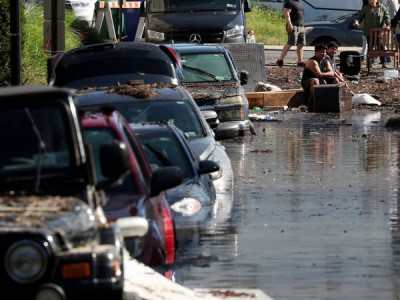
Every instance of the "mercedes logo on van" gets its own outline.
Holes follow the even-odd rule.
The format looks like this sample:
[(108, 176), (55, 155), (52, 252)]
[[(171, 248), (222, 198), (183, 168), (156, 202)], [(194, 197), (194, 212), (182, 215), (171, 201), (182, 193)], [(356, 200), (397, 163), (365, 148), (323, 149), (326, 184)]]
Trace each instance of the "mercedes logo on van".
[(198, 34), (191, 34), (189, 38), (189, 41), (193, 43), (200, 43), (201, 41), (201, 36)]

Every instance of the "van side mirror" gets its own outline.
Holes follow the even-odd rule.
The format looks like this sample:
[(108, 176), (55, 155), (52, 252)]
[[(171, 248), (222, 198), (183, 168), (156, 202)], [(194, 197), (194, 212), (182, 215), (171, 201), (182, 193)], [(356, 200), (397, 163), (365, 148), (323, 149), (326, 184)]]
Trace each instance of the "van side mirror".
[(244, 5), (244, 11), (245, 13), (250, 12), (251, 12), (251, 0), (244, 0), (243, 7)]
[(248, 83), (248, 78), (249, 74), (248, 71), (243, 70), (241, 71), (240, 72), (240, 81), (241, 85), (244, 85)]
[(148, 221), (144, 218), (136, 216), (132, 216), (134, 217), (126, 217), (117, 219), (116, 223), (120, 230), (123, 237), (126, 238), (140, 237), (145, 235), (148, 231), (149, 226)]
[(111, 180), (116, 180), (120, 177), (126, 174), (131, 170), (129, 157), (126, 145), (123, 143), (114, 140), (111, 144), (104, 144), (100, 146), (100, 165), (103, 176)]
[(145, 17), (146, 15), (146, 1), (141, 1), (140, 8), (139, 17)]

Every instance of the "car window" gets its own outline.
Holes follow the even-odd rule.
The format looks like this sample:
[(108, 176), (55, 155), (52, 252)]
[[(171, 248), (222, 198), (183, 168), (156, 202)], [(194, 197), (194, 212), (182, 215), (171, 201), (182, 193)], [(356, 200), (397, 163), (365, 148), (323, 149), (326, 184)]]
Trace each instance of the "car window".
[[(84, 133), (86, 141), (92, 148), (93, 158), (95, 165), (96, 177), (99, 182), (105, 181), (106, 179), (103, 175), (101, 171), (100, 156), (100, 145), (110, 143), (114, 140), (118, 140), (114, 133), (111, 129), (107, 128), (91, 128), (87, 127), (89, 128), (84, 128)], [(129, 174), (120, 179), (120, 180), (110, 187), (106, 188), (105, 190), (107, 194), (115, 194), (136, 193), (137, 189), (134, 185), (134, 183), (131, 172)]]
[(233, 80), (233, 74), (224, 54), (220, 53), (216, 54), (212, 53), (210, 54), (206, 53), (198, 54), (189, 54), (181, 53), (181, 61), (183, 69), (183, 75), (184, 77), (183, 82), (187, 83), (190, 82), (197, 82), (220, 81), (228, 81)]
[(149, 2), (150, 12), (154, 13), (157, 12), (175, 12), (198, 11), (219, 11), (217, 10), (226, 11), (236, 11), (240, 9), (240, 5), (239, 0), (207, 0), (203, 1), (193, 0), (153, 0)]
[[(111, 56), (108, 58), (105, 56), (97, 56), (96, 59), (87, 57), (86, 61), (82, 58), (76, 63), (66, 65), (61, 61), (56, 68), (56, 76), (54, 85), (59, 86), (64, 86), (71, 82), (80, 81), (81, 85), (83, 84), (82, 79), (95, 77), (108, 76), (118, 74), (156, 74), (171, 77), (175, 77), (173, 70), (167, 61), (158, 59), (142, 57), (140, 59), (129, 57), (119, 57)], [(92, 86), (93, 82), (89, 85)]]
[(151, 164), (155, 164), (161, 167), (166, 166), (176, 166), (180, 168), (183, 174), (184, 178), (192, 178), (194, 174), (190, 166), (190, 162), (184, 151), (176, 138), (170, 134), (166, 133), (142, 133), (137, 134), (147, 155)]
[(66, 117), (64, 117), (65, 109), (57, 105), (47, 105), (42, 107), (31, 107), (27, 106), (13, 107), (2, 107), (0, 114), (0, 125), (2, 129), (0, 132), (0, 137), (2, 141), (2, 147), (0, 159), (0, 173), (4, 173), (24, 171), (29, 171), (34, 172), (37, 168), (39, 163), (43, 173), (47, 170), (65, 168), (71, 166), (71, 155), (72, 143), (68, 133)]
[[(138, 101), (122, 102), (118, 102), (112, 103), (112, 106), (122, 114), (129, 123), (158, 122), (165, 121), (173, 124), (182, 130), (189, 139), (202, 137), (206, 136), (206, 132), (204, 130), (200, 120), (194, 109), (188, 101), (173, 100), (169, 101), (156, 100), (158, 101), (145, 100), (141, 101), (137, 100)], [(99, 110), (102, 105), (99, 105), (82, 105), (82, 109)]]

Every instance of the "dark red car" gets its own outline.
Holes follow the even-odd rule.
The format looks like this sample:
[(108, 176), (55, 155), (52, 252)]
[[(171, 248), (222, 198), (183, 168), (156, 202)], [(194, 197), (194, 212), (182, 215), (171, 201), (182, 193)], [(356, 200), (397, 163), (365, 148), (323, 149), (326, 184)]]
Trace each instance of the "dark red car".
[(107, 220), (111, 222), (119, 218), (134, 215), (141, 216), (147, 219), (149, 223), (149, 232), (143, 237), (125, 241), (126, 247), (133, 257), (148, 265), (160, 265), (173, 263), (175, 258), (175, 238), (173, 218), (165, 195), (164, 190), (177, 185), (182, 181), (182, 175), (179, 168), (163, 168), (153, 171), (137, 137), (121, 114), (116, 111), (106, 113), (87, 113), (81, 118), (86, 141), (92, 148), (96, 169), (96, 175), (99, 179), (103, 179), (100, 166), (100, 146), (106, 142), (118, 141), (124, 143), (127, 147), (131, 164), (131, 171), (123, 177), (118, 184), (105, 189), (107, 200), (103, 207)]

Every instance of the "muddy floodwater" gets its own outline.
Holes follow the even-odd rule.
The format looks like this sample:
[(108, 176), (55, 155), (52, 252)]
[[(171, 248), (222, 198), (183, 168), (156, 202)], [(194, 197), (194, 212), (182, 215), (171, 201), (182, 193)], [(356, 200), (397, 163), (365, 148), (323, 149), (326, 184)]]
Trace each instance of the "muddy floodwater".
[(383, 127), (389, 115), (381, 112), (354, 112), (346, 115), (333, 114), (289, 113), (274, 115), (276, 122), (254, 122), (258, 136), (223, 142), (232, 161), (235, 177), (235, 188), (234, 201), (230, 212), (218, 215), (217, 211), (208, 225), (198, 231), (191, 244), (179, 252), (178, 261), (174, 270), (174, 280), (188, 287), (195, 288), (259, 288), (275, 299), (400, 299), (399, 281), (400, 277), (399, 189), (399, 168), (400, 132)]

